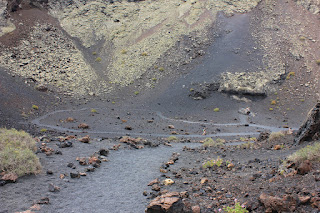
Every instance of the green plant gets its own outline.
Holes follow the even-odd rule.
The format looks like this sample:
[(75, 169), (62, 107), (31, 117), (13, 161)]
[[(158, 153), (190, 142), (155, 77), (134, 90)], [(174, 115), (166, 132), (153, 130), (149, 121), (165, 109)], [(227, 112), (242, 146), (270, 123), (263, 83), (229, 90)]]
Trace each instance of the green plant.
[(115, 104), (115, 101), (112, 101), (112, 104)]
[(18, 131), (14, 129), (6, 130), (8, 129), (0, 129), (0, 172), (11, 173), (15, 174), (18, 176), (22, 176), (28, 174), (38, 174), (41, 170), (41, 165), (38, 158), (34, 153), (37, 149), (35, 140), (27, 133), (23, 131)]
[(277, 101), (276, 103), (276, 100), (272, 100), (271, 103), (271, 105), (276, 105)]
[(152, 78), (152, 81), (157, 81), (157, 78)]
[(306, 37), (302, 36), (300, 36), (299, 39), (301, 41), (305, 41), (306, 39)]
[(101, 62), (102, 60), (102, 58), (100, 57), (98, 57), (94, 60), (97, 62)]
[(269, 137), (268, 140), (270, 141), (274, 141), (279, 139), (285, 136), (286, 135), (282, 132), (281, 131), (277, 132), (272, 132)]
[(47, 132), (47, 129), (43, 128), (39, 131), (42, 133)]
[(162, 72), (164, 71), (164, 68), (163, 67), (159, 67), (158, 70)]
[(297, 151), (288, 157), (287, 159), (295, 163), (301, 162), (305, 160), (316, 161), (320, 161), (320, 142), (316, 142), (312, 145), (308, 145), (305, 147)]
[(304, 99), (300, 99), (301, 103), (302, 102), (306, 101)]
[(245, 207), (240, 205), (240, 203), (236, 201), (234, 206), (232, 207), (225, 207), (223, 210), (228, 213), (245, 213), (249, 212)]
[(141, 56), (147, 56), (149, 55), (145, 52), (143, 52), (142, 51)]
[(95, 109), (91, 109), (91, 113), (97, 113), (97, 110)]
[(179, 139), (175, 136), (170, 136), (166, 139), (169, 141), (175, 141)]
[(239, 149), (251, 149), (253, 147), (254, 143), (252, 142), (248, 142), (241, 144), (237, 146)]
[(192, 88), (190, 88), (190, 92), (193, 92), (195, 90)]
[(92, 55), (97, 55), (97, 52), (92, 52)]
[(289, 72), (286, 78), (288, 81), (291, 77), (295, 76), (295, 72)]
[(274, 109), (273, 108), (269, 108), (269, 111), (273, 111)]
[(135, 91), (134, 94), (137, 95), (139, 94), (139, 91)]
[(225, 140), (221, 139), (218, 138), (215, 142), (212, 138), (206, 138), (203, 142), (203, 146), (208, 147), (214, 147), (223, 146), (225, 142)]
[(318, 59), (317, 61), (316, 59), (316, 64), (319, 65), (320, 65), (320, 59)]
[(121, 54), (126, 54), (128, 52), (125, 50), (121, 50)]
[(219, 108), (216, 108), (212, 111), (217, 112), (221, 111), (220, 110)]
[(40, 108), (36, 105), (32, 105), (32, 109), (37, 110)]
[(219, 157), (215, 160), (213, 159), (212, 159), (208, 161), (203, 164), (203, 168), (212, 168), (215, 164), (217, 167), (221, 167), (223, 163), (223, 159)]

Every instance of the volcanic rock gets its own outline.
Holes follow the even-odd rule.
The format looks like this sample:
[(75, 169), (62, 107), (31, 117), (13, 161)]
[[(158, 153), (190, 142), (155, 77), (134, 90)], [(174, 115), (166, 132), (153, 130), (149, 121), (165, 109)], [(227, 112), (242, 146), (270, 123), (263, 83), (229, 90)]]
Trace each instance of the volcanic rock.
[(147, 208), (145, 212), (148, 213), (183, 213), (184, 204), (182, 202), (178, 192), (171, 192), (157, 197), (153, 200), (150, 203)]
[(89, 127), (89, 125), (85, 123), (80, 123), (78, 126), (78, 128), (84, 129), (88, 129)]
[(266, 212), (291, 212), (295, 210), (297, 205), (297, 200), (292, 197), (293, 196), (288, 195), (284, 195), (283, 198), (282, 198), (275, 196), (271, 196), (264, 193), (262, 193), (259, 198), (259, 199), (266, 209)]
[(315, 106), (309, 113), (306, 120), (303, 124), (299, 129), (294, 140), (296, 144), (299, 144), (305, 141), (309, 141), (319, 139), (320, 137), (320, 101), (319, 99), (317, 103)]

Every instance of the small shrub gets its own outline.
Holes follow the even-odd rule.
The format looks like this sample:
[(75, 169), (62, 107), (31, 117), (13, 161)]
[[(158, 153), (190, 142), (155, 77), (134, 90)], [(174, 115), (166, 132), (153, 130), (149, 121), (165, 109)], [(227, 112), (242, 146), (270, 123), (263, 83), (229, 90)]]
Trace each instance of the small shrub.
[(15, 174), (20, 177), (27, 174), (38, 174), (41, 170), (41, 165), (38, 158), (34, 153), (37, 149), (35, 140), (27, 133), (23, 131), (18, 131), (14, 129), (6, 130), (8, 129), (0, 129), (0, 172), (11, 173)]
[(253, 148), (254, 144), (253, 142), (248, 142), (241, 144), (237, 146), (239, 149), (249, 149)]
[(164, 68), (163, 67), (159, 67), (159, 69), (158, 70), (162, 72), (164, 71)]
[(292, 77), (290, 76), (295, 76), (295, 72), (289, 72), (289, 73), (286, 78), (288, 80)]
[(285, 136), (286, 135), (282, 132), (281, 131), (277, 132), (272, 132), (270, 135), (268, 140), (270, 141), (274, 141), (279, 139)]
[(249, 211), (243, 206), (241, 206), (239, 202), (235, 202), (235, 206), (233, 207), (225, 207), (223, 210), (228, 213), (248, 213)]
[(217, 112), (221, 111), (220, 110), (219, 108), (216, 108), (212, 111)]
[(115, 104), (115, 101), (112, 101), (112, 104)]
[(139, 91), (135, 91), (134, 94), (137, 95), (139, 94)]
[(271, 105), (276, 105), (277, 101), (276, 103), (276, 100), (272, 100), (271, 103)]
[(121, 50), (121, 54), (126, 54), (128, 52), (125, 50)]
[(225, 142), (225, 140), (221, 139), (218, 138), (215, 142), (212, 138), (206, 138), (203, 142), (203, 146), (208, 147), (214, 147), (223, 146)]
[(306, 37), (302, 36), (300, 36), (299, 39), (301, 41), (305, 41), (306, 39)]
[(306, 101), (304, 99), (300, 99), (301, 103), (302, 102)]
[(175, 141), (179, 139), (175, 136), (170, 136), (166, 139), (169, 141)]
[(156, 69), (158, 69), (158, 66), (156, 65), (153, 67)]
[(316, 64), (319, 65), (320, 65), (320, 59), (318, 59), (317, 61), (316, 59)]
[(40, 108), (36, 105), (32, 105), (32, 109), (37, 110)]
[(301, 162), (305, 160), (316, 161), (320, 161), (320, 142), (317, 142), (312, 145), (308, 145), (292, 154), (293, 155), (288, 156), (288, 160), (293, 162), (296, 163)]
[(102, 60), (102, 58), (100, 57), (98, 57), (94, 60), (97, 62), (101, 62)]
[(42, 133), (47, 132), (47, 129), (43, 128), (39, 131)]
[(97, 52), (92, 52), (92, 55), (97, 55)]
[(141, 56), (147, 56), (149, 55), (145, 52), (141, 53)]
[(152, 81), (157, 81), (157, 78), (152, 78)]
[(190, 92), (193, 92), (195, 90), (192, 88), (190, 88)]
[(97, 110), (95, 109), (91, 109), (91, 113), (97, 113)]
[(221, 167), (223, 163), (223, 159), (219, 157), (215, 160), (214, 159), (210, 159), (212, 160), (206, 162), (203, 164), (203, 168), (212, 168), (215, 164), (217, 167)]
[(269, 111), (273, 111), (274, 109), (273, 108), (269, 108)]

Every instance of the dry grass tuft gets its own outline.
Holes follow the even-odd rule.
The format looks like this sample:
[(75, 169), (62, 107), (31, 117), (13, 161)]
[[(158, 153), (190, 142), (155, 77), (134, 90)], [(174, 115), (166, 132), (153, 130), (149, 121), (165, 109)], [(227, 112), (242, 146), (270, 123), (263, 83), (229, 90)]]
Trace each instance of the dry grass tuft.
[(279, 139), (285, 136), (285, 134), (284, 133), (280, 131), (281, 132), (272, 132), (270, 135), (268, 140), (270, 141), (274, 141)]
[(320, 161), (320, 142), (317, 142), (312, 145), (308, 145), (292, 154), (293, 155), (288, 156), (288, 160), (293, 162), (296, 163), (302, 162), (305, 160), (316, 161)]
[(0, 172), (11, 173), (21, 176), (28, 174), (38, 174), (41, 170), (41, 165), (38, 158), (35, 154), (36, 149), (36, 143), (34, 139), (27, 133), (23, 131), (18, 131), (14, 129), (6, 130), (8, 129), (0, 129)]

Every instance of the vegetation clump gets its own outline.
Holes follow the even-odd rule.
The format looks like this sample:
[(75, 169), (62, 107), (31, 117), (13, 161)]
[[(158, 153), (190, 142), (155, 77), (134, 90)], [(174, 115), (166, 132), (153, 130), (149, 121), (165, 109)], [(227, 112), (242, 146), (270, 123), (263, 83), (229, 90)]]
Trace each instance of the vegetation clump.
[(166, 139), (169, 141), (175, 141), (179, 139), (175, 136), (170, 136)]
[(91, 109), (91, 113), (97, 113), (97, 110), (95, 109)]
[(316, 59), (316, 64), (319, 65), (320, 65), (320, 59), (318, 59), (317, 61)]
[(286, 135), (282, 132), (280, 131), (278, 132), (272, 132), (270, 135), (268, 140), (270, 141), (274, 141), (284, 137)]
[(206, 138), (203, 142), (203, 146), (206, 147), (214, 147), (223, 146), (225, 142), (225, 140), (219, 138), (215, 141), (211, 138)]
[(6, 174), (14, 174), (19, 177), (28, 174), (38, 174), (41, 170), (41, 165), (38, 158), (34, 153), (37, 149), (35, 140), (27, 133), (23, 131), (19, 131), (14, 129), (0, 129), (0, 173), (3, 172)]
[(32, 109), (37, 110), (40, 108), (36, 105), (32, 105)]
[(293, 155), (288, 156), (288, 160), (295, 163), (302, 162), (305, 160), (316, 161), (320, 161), (320, 142), (317, 142), (312, 145), (308, 145), (292, 154)]
[(246, 213), (250, 212), (244, 207), (246, 206), (241, 206), (239, 202), (235, 201), (235, 205), (233, 207), (229, 207), (229, 206), (224, 208), (223, 210), (227, 213)]
[(276, 103), (276, 100), (272, 100), (271, 103), (271, 105), (276, 105), (277, 101)]
[(288, 81), (291, 77), (295, 76), (295, 72), (289, 72), (289, 73), (286, 78)]
[(97, 62), (101, 62), (102, 60), (102, 58), (100, 57), (98, 57), (94, 60)]
[(216, 108), (212, 111), (217, 112), (221, 111), (220, 110), (219, 108)]

